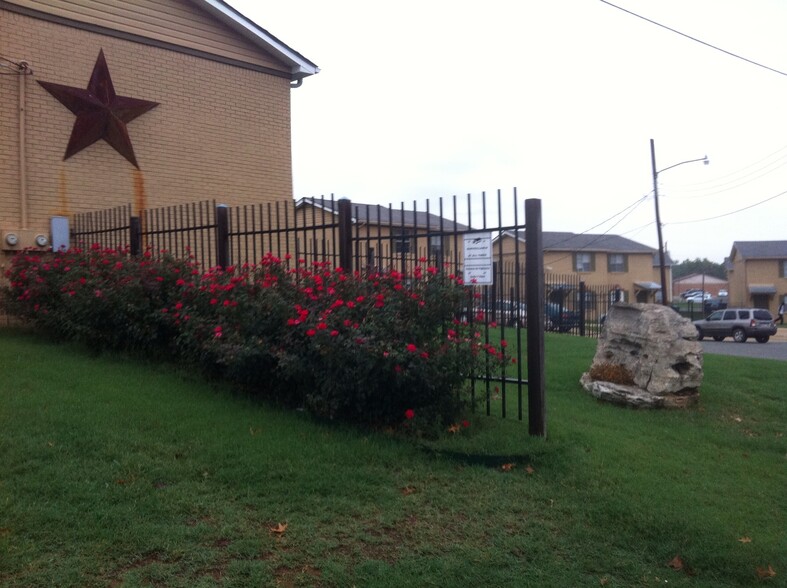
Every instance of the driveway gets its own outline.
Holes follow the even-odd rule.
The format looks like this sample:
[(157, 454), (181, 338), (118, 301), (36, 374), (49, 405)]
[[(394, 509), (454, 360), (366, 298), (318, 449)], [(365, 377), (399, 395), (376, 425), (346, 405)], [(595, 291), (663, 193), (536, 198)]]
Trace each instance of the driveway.
[(768, 343), (760, 344), (753, 340), (749, 340), (745, 343), (736, 343), (728, 338), (721, 342), (717, 342), (710, 340), (705, 340), (701, 342), (705, 354), (712, 354), (736, 356), (787, 361), (787, 343), (781, 335), (785, 329), (780, 329), (779, 335), (771, 339)]

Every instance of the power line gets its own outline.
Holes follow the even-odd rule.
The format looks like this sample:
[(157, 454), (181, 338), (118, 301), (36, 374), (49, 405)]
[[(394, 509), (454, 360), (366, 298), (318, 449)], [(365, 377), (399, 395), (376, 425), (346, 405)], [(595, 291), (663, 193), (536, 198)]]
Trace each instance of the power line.
[[(741, 168), (724, 175), (707, 180), (685, 184), (678, 185), (687, 189), (695, 186), (700, 186), (705, 185), (738, 175), (743, 172), (760, 164), (787, 150), (787, 146), (784, 146), (779, 149)], [(758, 168), (756, 171), (766, 168), (772, 164), (787, 158), (787, 155), (781, 155), (772, 162)], [(751, 172), (742, 176), (747, 177), (753, 173)], [(732, 179), (730, 182), (737, 180)]]
[(663, 223), (666, 225), (672, 225), (689, 224), (709, 221), (733, 215), (741, 212), (750, 209), (787, 194), (787, 189), (785, 191), (743, 208), (716, 216), (686, 221), (680, 221), (669, 223)]
[[(626, 212), (616, 223), (587, 243), (568, 254), (553, 261), (550, 263), (556, 263), (573, 256), (575, 252), (587, 249), (604, 237), (614, 228), (624, 220), (642, 203), (650, 197), (650, 192), (635, 202), (614, 215), (608, 219), (578, 234), (584, 234), (623, 213)], [(559, 245), (568, 242), (577, 235), (571, 237), (550, 245), (550, 249)]]
[(787, 77), (787, 73), (782, 71), (765, 65), (714, 45), (677, 30), (614, 4), (606, 0), (600, 0), (601, 2), (655, 25), (699, 43), (726, 54), (754, 65)]

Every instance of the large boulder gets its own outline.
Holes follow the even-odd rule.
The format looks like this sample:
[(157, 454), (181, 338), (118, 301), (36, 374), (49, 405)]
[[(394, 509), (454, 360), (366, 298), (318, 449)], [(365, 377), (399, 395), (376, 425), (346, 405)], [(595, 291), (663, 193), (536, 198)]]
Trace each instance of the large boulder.
[(691, 322), (670, 308), (662, 305), (617, 303), (611, 307), (606, 317), (591, 368), (580, 380), (584, 388), (599, 399), (636, 407), (684, 407), (697, 402), (703, 377), (703, 349), (697, 338), (697, 331)]

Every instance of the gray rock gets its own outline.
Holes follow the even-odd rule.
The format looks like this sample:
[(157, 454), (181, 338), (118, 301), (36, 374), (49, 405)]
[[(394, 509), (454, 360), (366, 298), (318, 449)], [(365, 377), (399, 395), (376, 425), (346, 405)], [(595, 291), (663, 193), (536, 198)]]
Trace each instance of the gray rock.
[(580, 381), (584, 388), (599, 399), (639, 407), (684, 407), (697, 402), (703, 377), (703, 353), (693, 323), (670, 308), (662, 305), (617, 303), (611, 307), (598, 341), (597, 349), (590, 371), (584, 374)]

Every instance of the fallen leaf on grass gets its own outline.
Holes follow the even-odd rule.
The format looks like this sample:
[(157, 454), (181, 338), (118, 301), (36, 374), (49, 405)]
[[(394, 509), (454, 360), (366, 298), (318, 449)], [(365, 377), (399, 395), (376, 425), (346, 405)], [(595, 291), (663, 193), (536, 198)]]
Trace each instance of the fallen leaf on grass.
[(285, 523), (279, 523), (275, 526), (270, 528), (271, 532), (276, 534), (281, 535), (285, 532), (289, 524)]
[(532, 475), (535, 471), (535, 469), (530, 465), (529, 464), (526, 468), (526, 470), (527, 474)]
[(250, 427), (249, 430), (249, 432), (251, 436), (255, 436), (261, 432), (261, 430), (260, 428)]
[(601, 579), (600, 577), (599, 584), (602, 586), (606, 586), (608, 583), (608, 578), (606, 577), (602, 577)]
[(504, 463), (506, 464), (502, 464), (501, 469), (506, 472), (510, 471), (514, 468), (516, 464), (514, 463)]
[(677, 555), (669, 562), (668, 562), (667, 566), (675, 570), (679, 571), (684, 568), (684, 563), (682, 559), (679, 555)]
[(412, 486), (407, 486), (403, 488), (402, 487), (401, 492), (403, 496), (408, 496), (415, 493), (416, 492), (416, 488)]
[(454, 434), (458, 433), (460, 429), (460, 426), (457, 424), (452, 424), (452, 425), (448, 427), (448, 432)]
[(776, 576), (776, 573), (770, 564), (767, 568), (757, 567), (756, 573), (759, 579), (764, 579), (771, 578)]
[(742, 543), (751, 543), (752, 541), (751, 537), (745, 536), (740, 538), (736, 541), (738, 541)]

